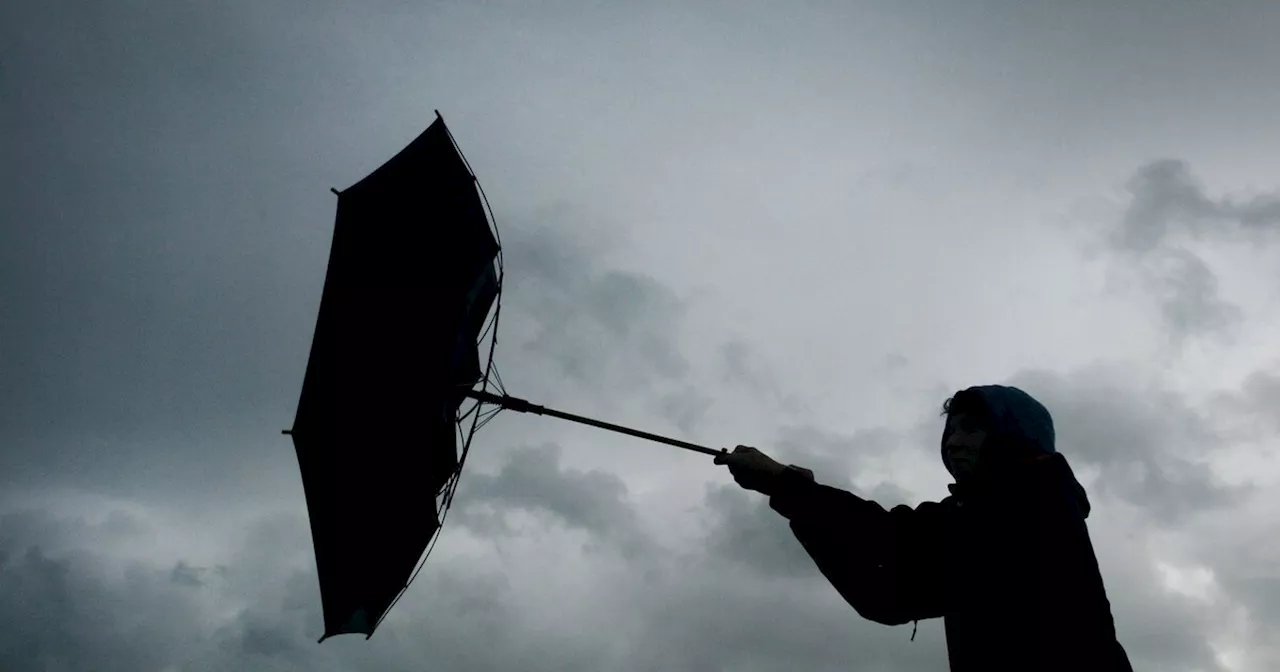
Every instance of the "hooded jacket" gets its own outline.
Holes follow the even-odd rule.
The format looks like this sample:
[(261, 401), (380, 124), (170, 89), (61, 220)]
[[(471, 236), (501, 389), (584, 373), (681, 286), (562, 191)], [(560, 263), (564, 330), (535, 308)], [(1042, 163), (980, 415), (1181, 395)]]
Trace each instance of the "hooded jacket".
[(863, 617), (889, 626), (932, 618), (943, 617), (951, 671), (982, 672), (998, 670), (1132, 672), (1126, 653), (1116, 638), (1113, 618), (1085, 521), (1090, 511), (1089, 499), (1064, 458), (1056, 452), (1054, 427), (1049, 412), (1027, 393), (1009, 386), (970, 387), (982, 400), (990, 424), (981, 468), (972, 480), (950, 486), (951, 495), (940, 501), (889, 509), (840, 489), (818, 484), (797, 470), (785, 471), (771, 495), (770, 506), (789, 519), (794, 534), (835, 589)]

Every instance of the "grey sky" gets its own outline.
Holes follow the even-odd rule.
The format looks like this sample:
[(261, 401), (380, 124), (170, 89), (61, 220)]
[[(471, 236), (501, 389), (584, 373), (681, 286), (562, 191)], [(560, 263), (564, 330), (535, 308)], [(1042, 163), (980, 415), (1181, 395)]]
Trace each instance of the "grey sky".
[(943, 496), (946, 477), (937, 455), (938, 404), (963, 385), (1013, 381), (1044, 400), (1056, 416), (1061, 442), (1096, 503), (1090, 523), (1123, 641), (1140, 669), (1263, 671), (1280, 667), (1280, 556), (1276, 453), (1280, 136), (1277, 132), (1280, 4), (1272, 2), (803, 2), (595, 3), (337, 2), (104, 3), (18, 1), (0, 5), (0, 474), (0, 669), (134, 670), (574, 669), (873, 670), (944, 669), (940, 623), (921, 623), (920, 635), (863, 622), (819, 577), (775, 514), (699, 456), (544, 419), (501, 415), (480, 436), (433, 560), (373, 640), (337, 638), (317, 647), (321, 619), (305, 507), (291, 446), (278, 433), (293, 419), (329, 250), (334, 197), (420, 133), (440, 109), (486, 188), (506, 242), (508, 285), (498, 363), (512, 394), (716, 445), (749, 443), (889, 504)]

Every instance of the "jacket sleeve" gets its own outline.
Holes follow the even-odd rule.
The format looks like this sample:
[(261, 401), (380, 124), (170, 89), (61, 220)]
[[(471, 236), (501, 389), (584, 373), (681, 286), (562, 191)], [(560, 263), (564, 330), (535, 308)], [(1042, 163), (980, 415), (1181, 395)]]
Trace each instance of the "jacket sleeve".
[(839, 489), (817, 483), (791, 469), (782, 476), (769, 501), (772, 508), (789, 520), (792, 531), (820, 570), (842, 597), (863, 617), (888, 626), (943, 616), (945, 599), (944, 575), (945, 504), (926, 502), (913, 509), (904, 505), (888, 510), (876, 503)]

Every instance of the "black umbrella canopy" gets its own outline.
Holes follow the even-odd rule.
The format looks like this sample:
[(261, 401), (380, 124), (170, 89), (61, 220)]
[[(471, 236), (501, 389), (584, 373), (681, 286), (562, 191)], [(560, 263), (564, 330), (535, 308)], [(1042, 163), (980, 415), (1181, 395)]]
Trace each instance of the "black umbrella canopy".
[[(291, 436), (298, 457), (311, 524), (324, 617), (324, 640), (338, 634), (372, 634), (409, 582), (440, 528), (475, 431), (502, 409), (544, 415), (714, 456), (724, 451), (538, 405), (506, 394), (493, 363), (502, 280), (500, 244), (486, 217), (482, 191), (439, 115), (427, 130), (389, 161), (339, 196), (333, 241), (308, 363)], [(488, 363), (481, 368), (479, 342), (489, 337)], [(459, 412), (464, 398), (477, 402), (467, 412)], [(497, 394), (487, 389), (492, 372)], [(487, 414), (480, 411), (482, 403), (494, 407)]]
[(381, 167), (339, 195), (330, 257), (303, 386), (291, 434), (299, 462), (311, 524), (324, 616), (324, 638), (354, 632), (369, 636), (407, 582), (441, 524), (436, 500), (458, 470), (457, 427), (459, 404), (481, 378), (478, 338), (499, 292), (500, 278), (495, 263), (499, 250), (473, 176), (440, 117), (429, 128)]

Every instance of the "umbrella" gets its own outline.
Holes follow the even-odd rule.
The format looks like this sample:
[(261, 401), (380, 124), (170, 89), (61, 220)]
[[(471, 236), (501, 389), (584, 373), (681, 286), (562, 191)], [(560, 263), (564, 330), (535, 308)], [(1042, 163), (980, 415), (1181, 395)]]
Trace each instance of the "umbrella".
[(494, 363), (503, 273), (500, 242), (482, 189), (438, 112), (434, 123), (392, 158), (338, 196), (336, 220), (313, 339), (290, 437), (297, 455), (311, 527), (324, 621), (322, 641), (338, 634), (372, 634), (421, 567), (442, 526), (475, 432), (502, 409), (554, 417), (712, 455), (718, 450), (537, 405), (505, 393)]

